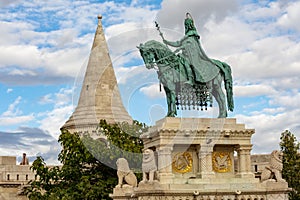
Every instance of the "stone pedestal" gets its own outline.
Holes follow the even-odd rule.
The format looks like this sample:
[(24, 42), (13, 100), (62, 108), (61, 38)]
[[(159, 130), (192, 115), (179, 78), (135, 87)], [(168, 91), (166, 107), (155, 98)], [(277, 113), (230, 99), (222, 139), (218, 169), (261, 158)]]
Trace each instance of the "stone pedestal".
[[(288, 200), (287, 194), (289, 190), (286, 182), (277, 182), (269, 181), (262, 183), (254, 175), (251, 170), (251, 165), (250, 154), (252, 147), (251, 138), (256, 130), (246, 128), (244, 124), (240, 124), (236, 123), (236, 119), (219, 119), (197, 118), (166, 118), (157, 121), (155, 126), (151, 127), (148, 132), (141, 136), (144, 143), (145, 149), (151, 149), (156, 151), (158, 166), (158, 176), (159, 180), (153, 184), (140, 184), (133, 191), (129, 199), (144, 200), (160, 199), (189, 200), (194, 199), (198, 200), (224, 199), (228, 200), (243, 199), (257, 199), (262, 200), (277, 199)], [(120, 195), (115, 194), (111, 195), (113, 199), (122, 199)]]

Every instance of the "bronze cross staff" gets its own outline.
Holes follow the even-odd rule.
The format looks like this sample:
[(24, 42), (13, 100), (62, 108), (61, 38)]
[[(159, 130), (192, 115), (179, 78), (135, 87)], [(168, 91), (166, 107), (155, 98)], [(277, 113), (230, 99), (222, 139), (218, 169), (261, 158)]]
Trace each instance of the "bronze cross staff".
[[(157, 29), (159, 32), (159, 34), (163, 40), (165, 40), (163, 34), (160, 30), (159, 24), (155, 21), (155, 25)], [(166, 46), (168, 47), (167, 43)]]
[[(159, 32), (159, 34), (164, 41), (164, 39), (163, 34), (160, 30), (159, 24), (155, 21), (155, 25), (157, 29)], [(161, 92), (162, 91), (160, 79), (159, 81), (159, 91)], [(166, 44), (166, 46), (167, 46), (167, 45)]]
[(164, 39), (163, 34), (160, 30), (159, 24), (155, 21), (155, 25), (157, 29), (158, 30), (160, 35), (162, 38), (163, 39)]

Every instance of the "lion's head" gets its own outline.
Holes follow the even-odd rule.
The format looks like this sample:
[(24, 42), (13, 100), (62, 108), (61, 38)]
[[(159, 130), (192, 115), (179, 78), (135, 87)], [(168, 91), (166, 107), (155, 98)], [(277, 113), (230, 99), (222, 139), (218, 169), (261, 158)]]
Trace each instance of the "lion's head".
[(153, 150), (149, 149), (145, 149), (147, 150), (144, 150), (143, 155), (143, 162), (151, 162), (154, 158), (154, 154)]
[(116, 161), (117, 169), (118, 171), (127, 172), (131, 171), (130, 170), (128, 162), (125, 158), (120, 158)]
[(282, 152), (278, 150), (274, 150), (271, 154), (270, 166), (275, 169), (278, 169), (276, 170), (282, 171), (283, 167), (282, 160), (283, 154)]
[(155, 158), (153, 150), (149, 149), (145, 149), (147, 150), (144, 150), (143, 155), (143, 159), (142, 168), (143, 172), (149, 172), (154, 170), (158, 170), (157, 169), (155, 161)]

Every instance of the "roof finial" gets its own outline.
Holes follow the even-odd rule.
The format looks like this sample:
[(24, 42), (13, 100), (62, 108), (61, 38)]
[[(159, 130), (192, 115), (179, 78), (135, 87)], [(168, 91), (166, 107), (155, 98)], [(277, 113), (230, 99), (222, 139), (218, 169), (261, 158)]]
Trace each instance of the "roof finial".
[(99, 21), (100, 20), (102, 19), (102, 15), (100, 13), (98, 16)]

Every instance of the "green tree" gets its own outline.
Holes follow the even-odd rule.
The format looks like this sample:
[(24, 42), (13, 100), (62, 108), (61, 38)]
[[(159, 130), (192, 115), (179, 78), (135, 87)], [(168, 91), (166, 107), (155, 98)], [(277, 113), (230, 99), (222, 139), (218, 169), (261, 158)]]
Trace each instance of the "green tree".
[(107, 138), (108, 143), (99, 140), (95, 140), (88, 135), (81, 137), (76, 133), (72, 134), (65, 129), (61, 130), (61, 134), (58, 141), (62, 146), (62, 150), (57, 158), (62, 164), (62, 166), (48, 167), (42, 157), (38, 157), (33, 163), (31, 168), (36, 174), (36, 180), (31, 181), (25, 192), (31, 200), (38, 200), (42, 199), (49, 200), (53, 199), (78, 200), (86, 199), (90, 200), (97, 199), (110, 199), (109, 195), (117, 184), (117, 173), (115, 163), (118, 158), (124, 157), (137, 163), (141, 163), (141, 156), (131, 156), (134, 155), (140, 155), (143, 148), (142, 142), (139, 138), (140, 134), (147, 130), (147, 126), (136, 121), (131, 125), (127, 123), (108, 125), (105, 120), (101, 120), (99, 127), (101, 131)]
[(286, 130), (286, 131), (281, 134), (281, 138), (280, 146), (283, 153), (283, 169), (282, 174), (284, 179), (288, 182), (289, 186), (293, 189), (289, 194), (289, 199), (292, 200), (300, 200), (300, 156), (298, 151), (299, 151), (300, 144), (298, 143), (296, 138), (291, 132)]

